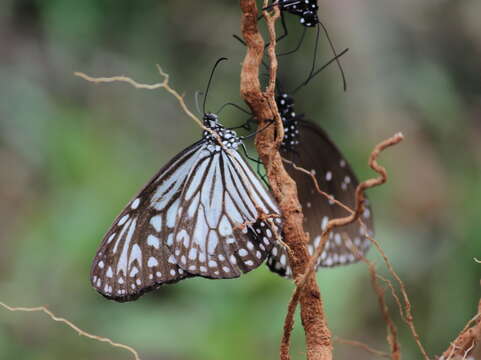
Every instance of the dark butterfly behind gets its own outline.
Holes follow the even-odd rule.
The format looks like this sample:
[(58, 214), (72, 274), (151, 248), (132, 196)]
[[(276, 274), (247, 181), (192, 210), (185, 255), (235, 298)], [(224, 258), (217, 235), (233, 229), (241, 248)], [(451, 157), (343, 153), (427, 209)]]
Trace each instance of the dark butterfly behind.
[[(277, 104), (284, 124), (285, 134), (280, 151), (284, 158), (309, 171), (315, 176), (321, 189), (349, 207), (354, 208), (355, 191), (358, 181), (353, 171), (341, 153), (325, 132), (318, 126), (305, 120), (294, 111), (294, 100), (285, 93), (281, 93), (277, 98)], [(297, 170), (290, 164), (285, 164), (286, 169), (291, 177), (296, 181), (300, 201), (303, 208), (305, 228), (311, 238), (308, 247), (310, 255), (319, 246), (322, 232), (330, 219), (347, 216), (348, 212), (336, 203), (323, 197), (316, 191), (311, 177)], [(365, 230), (357, 222), (334, 230), (331, 234), (323, 252), (317, 263), (317, 267), (328, 267), (353, 263), (359, 260), (349, 248), (349, 241), (363, 253), (368, 251), (371, 242), (365, 237)], [(287, 251), (280, 245), (276, 243), (267, 262), (270, 269), (282, 276), (292, 276), (292, 271), (288, 263)], [(366, 224), (368, 233), (372, 236), (373, 224), (370, 207), (366, 206), (362, 221)]]

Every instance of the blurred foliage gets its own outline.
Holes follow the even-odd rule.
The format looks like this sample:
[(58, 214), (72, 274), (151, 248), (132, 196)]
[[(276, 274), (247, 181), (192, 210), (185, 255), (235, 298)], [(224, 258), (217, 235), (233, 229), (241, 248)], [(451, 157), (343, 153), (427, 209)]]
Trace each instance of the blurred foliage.
[[(172, 85), (187, 95), (187, 100), (194, 109), (194, 91), (204, 89), (213, 62), (222, 55), (231, 59), (219, 68), (207, 102), (212, 111), (228, 101), (239, 102), (239, 67), (245, 48), (230, 35), (239, 32), (239, 9), (236, 1), (142, 1), (4, 0), (0, 3), (0, 247), (0, 300), (20, 306), (46, 305), (90, 332), (132, 345), (140, 351), (143, 359), (276, 359), (286, 305), (293, 285), (262, 268), (234, 281), (189, 280), (162, 288), (132, 303), (120, 304), (107, 301), (90, 288), (88, 276), (90, 263), (102, 236), (120, 209), (153, 173), (171, 157), (200, 136), (199, 128), (181, 112), (175, 100), (164, 91), (138, 91), (125, 84), (93, 85), (73, 76), (74, 70), (102, 76), (125, 74), (144, 82), (159, 82), (156, 62), (171, 74)], [(481, 145), (481, 74), (478, 69), (481, 50), (480, 1), (397, 1), (320, 1), (320, 16), (338, 47), (351, 49), (342, 60), (350, 88), (343, 94), (337, 68), (331, 66), (297, 94), (297, 110), (325, 127), (344, 152), (362, 179), (372, 175), (365, 162), (374, 144), (400, 130), (407, 136), (403, 144), (383, 154), (381, 161), (391, 174), (388, 184), (370, 192), (376, 219), (377, 237), (407, 285), (413, 304), (416, 323), (430, 354), (441, 353), (474, 312), (479, 295), (480, 266), (471, 259), (481, 256)], [(130, 354), (84, 338), (39, 314), (10, 313), (0, 309), (0, 359), (127, 359)], [(335, 335), (362, 340), (385, 349), (385, 328), (363, 264), (321, 271), (318, 276), (330, 325)], [(280, 75), (285, 88), (294, 89), (308, 74), (315, 36), (309, 35), (297, 55), (281, 59)], [(404, 359), (421, 358), (403, 324), (395, 314), (400, 328)], [(290, 37), (280, 45), (285, 51), (294, 47), (301, 32), (296, 19), (288, 18)], [(335, 351), (338, 359), (367, 359), (371, 356), (339, 344)], [(293, 359), (303, 358), (303, 335), (299, 323), (294, 334)], [(245, 121), (245, 114), (227, 109), (223, 115), (224, 124), (235, 125)], [(332, 57), (326, 42), (321, 39), (318, 64)], [(369, 256), (383, 268), (379, 257), (373, 250)], [(390, 300), (393, 315), (398, 311)]]

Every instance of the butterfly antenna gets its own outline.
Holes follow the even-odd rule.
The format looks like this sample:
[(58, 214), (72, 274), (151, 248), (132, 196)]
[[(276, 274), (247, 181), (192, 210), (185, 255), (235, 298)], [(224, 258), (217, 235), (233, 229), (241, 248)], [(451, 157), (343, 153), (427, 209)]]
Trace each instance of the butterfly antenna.
[[(303, 27), (303, 32), (300, 39), (298, 43), (294, 49), (284, 53), (279, 54), (276, 56), (284, 56), (289, 55), (298, 51), (301, 46), (303, 42), (307, 31), (307, 27)], [(317, 48), (317, 43), (316, 45), (316, 50)]]
[(223, 104), (216, 112), (217, 115), (221, 115), (220, 114), (227, 106), (231, 106), (249, 115), (251, 115), (253, 114), (249, 111), (234, 103), (230, 102)]
[(222, 57), (218, 59), (214, 65), (209, 78), (206, 88), (205, 95), (204, 97), (202, 110), (205, 115), (206, 103), (206, 102), (208, 94), (212, 80), (214, 74), (216, 69), (220, 62), (221, 62), (228, 59), (224, 57)]
[[(310, 80), (312, 75), (315, 70), (315, 69), (317, 58), (318, 49), (319, 45), (320, 29), (319, 24), (317, 27), (315, 44), (311, 69), (308, 77), (305, 83), (306, 85)], [(336, 56), (337, 55), (335, 50), (333, 50), (334, 52), (334, 56)]]
[[(327, 62), (318, 69), (312, 73), (312, 74), (309, 80), (315, 77), (327, 67), (331, 64), (336, 61), (350, 50), (349, 49), (348, 47)], [(290, 93), (294, 94), (301, 88), (306, 85), (307, 82), (303, 82)]]
[(199, 114), (203, 115), (203, 113), (202, 113), (200, 108), (199, 97), (203, 95), (203, 92), (199, 91), (196, 91), (195, 94), (195, 101), (196, 109)]
[(276, 122), (273, 120), (268, 120), (268, 124), (263, 127), (260, 129), (248, 135), (241, 137), (242, 140), (248, 139), (253, 137), (259, 133), (263, 131), (270, 126)]
[[(322, 22), (318, 21), (318, 26), (320, 25), (321, 26), (326, 37), (328, 41), (330, 47), (332, 51), (335, 56), (336, 62), (340, 71), (343, 83), (343, 90), (346, 91), (347, 89), (347, 84), (345, 74), (342, 66), (337, 55), (337, 53), (334, 45), (330, 37), (329, 33), (327, 29)], [(307, 85), (307, 83), (310, 79), (309, 78), (306, 82)]]

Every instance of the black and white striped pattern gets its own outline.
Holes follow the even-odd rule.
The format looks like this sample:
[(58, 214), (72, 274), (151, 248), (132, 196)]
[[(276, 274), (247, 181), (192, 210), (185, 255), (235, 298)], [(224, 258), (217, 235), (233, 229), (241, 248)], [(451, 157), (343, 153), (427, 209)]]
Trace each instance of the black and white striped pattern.
[[(163, 284), (175, 282), (191, 276), (199, 276), (216, 279), (237, 277), (256, 268), (266, 259), (275, 242), (275, 232), (280, 232), (279, 210), (267, 189), (262, 185), (257, 176), (237, 150), (242, 140), (231, 130), (225, 129), (214, 114), (205, 114), (204, 124), (218, 135), (223, 145), (218, 144), (218, 139), (206, 130), (201, 140), (183, 151), (162, 168), (127, 206), (116, 219), (104, 238), (93, 262), (91, 273), (91, 282), (95, 289), (108, 298), (120, 301), (129, 301)], [(266, 220), (260, 220), (259, 208), (265, 214), (273, 214), (277, 216)]]

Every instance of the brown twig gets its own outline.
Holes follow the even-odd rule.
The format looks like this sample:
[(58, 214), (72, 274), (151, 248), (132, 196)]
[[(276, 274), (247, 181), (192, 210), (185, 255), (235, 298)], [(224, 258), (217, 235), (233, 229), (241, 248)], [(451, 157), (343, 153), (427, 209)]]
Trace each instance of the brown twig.
[(82, 78), (87, 81), (94, 83), (126, 82), (136, 88), (140, 89), (155, 90), (161, 88), (163, 88), (177, 99), (183, 111), (204, 130), (209, 132), (216, 138), (218, 143), (227, 151), (222, 141), (217, 133), (204, 125), (200, 119), (193, 114), (187, 106), (182, 95), (181, 95), (169, 85), (169, 74), (165, 73), (159, 65), (156, 66), (163, 79), (162, 83), (148, 84), (140, 83), (126, 76), (100, 77), (93, 77), (80, 72), (74, 72), (74, 75)]
[(290, 302), (284, 325), (284, 338), (288, 345), (292, 327), (294, 315), (300, 293), (306, 285), (306, 281), (312, 276), (315, 271), (315, 265), (319, 257), (323, 252), (325, 244), (328, 240), (329, 234), (335, 227), (344, 226), (357, 220), (363, 212), (365, 199), (364, 191), (369, 188), (383, 184), (387, 181), (387, 173), (385, 169), (377, 163), (377, 157), (381, 151), (400, 142), (404, 137), (399, 133), (384, 141), (376, 146), (371, 154), (369, 161), (370, 167), (380, 175), (380, 177), (369, 179), (359, 184), (356, 190), (356, 200), (355, 198), (356, 207), (353, 213), (343, 218), (335, 219), (330, 220), (327, 225), (321, 236), (321, 243), (310, 260), (306, 272), (296, 280), (297, 287), (296, 288)]
[(14, 312), (18, 311), (23, 312), (42, 312), (48, 315), (51, 319), (55, 321), (64, 323), (74, 330), (80, 335), (100, 342), (104, 342), (108, 343), (112, 346), (124, 349), (128, 351), (133, 355), (135, 360), (141, 360), (136, 350), (129, 346), (119, 343), (113, 342), (111, 339), (91, 334), (81, 329), (77, 326), (68, 320), (57, 316), (44, 306), (34, 307), (13, 307), (6, 304), (0, 301), (0, 306), (10, 311)]
[(386, 358), (390, 358), (390, 355), (386, 352), (375, 349), (364, 343), (359, 341), (340, 338), (341, 337), (334, 336), (333, 339), (334, 342), (360, 348), (372, 354), (377, 356)]
[[(284, 224), (283, 228), (284, 240), (290, 249), (289, 260), (295, 277), (304, 273), (309, 259), (307, 248), (307, 236), (303, 230), (303, 214), (297, 195), (296, 185), (284, 169), (278, 149), (283, 137), (283, 127), (277, 108), (274, 96), (277, 68), (277, 61), (275, 53), (276, 40), (275, 23), (279, 16), (279, 7), (272, 7), (272, 13), (263, 12), (269, 32), (269, 45), (267, 51), (270, 60), (269, 81), (266, 91), (262, 91), (259, 79), (259, 71), (262, 61), (264, 50), (264, 41), (258, 30), (257, 23), (258, 10), (255, 0), (241, 0), (240, 4), (242, 12), (241, 25), (242, 34), (246, 45), (246, 55), (242, 64), (241, 83), (241, 94), (258, 121), (259, 128), (264, 127), (267, 120), (275, 119), (275, 126), (268, 127), (265, 131), (259, 132), (256, 137), (256, 145), (260, 158), (264, 164), (271, 187), (283, 215)], [(301, 317), (306, 337), (307, 356), (308, 360), (328, 360), (332, 358), (332, 348), (329, 329), (326, 324), (319, 289), (313, 275), (308, 280), (303, 291), (299, 293), (299, 301), (301, 305)], [(289, 346), (283, 341), (281, 345), (281, 360), (289, 359)], [(263, 4), (267, 7), (267, 1)]]
[(478, 304), (477, 314), (470, 320), (468, 322), (458, 336), (450, 345), (440, 358), (440, 360), (450, 360), (456, 358), (466, 359), (470, 355), (471, 351), (475, 348), (477, 344), (481, 343), (481, 299)]
[(367, 263), (370, 275), (372, 287), (377, 295), (379, 306), (385, 322), (387, 329), (387, 341), (390, 347), (391, 351), (391, 356), (390, 356), (392, 360), (398, 360), (401, 358), (400, 347), (397, 338), (397, 329), (390, 315), (388, 306), (385, 300), (384, 293), (384, 289), (379, 285), (378, 279), (383, 279), (377, 274), (374, 263), (370, 261), (363, 257), (363, 261)]
[[(393, 277), (399, 285), (400, 291), (404, 304), (404, 306), (400, 306), (400, 310), (401, 316), (403, 320), (408, 326), (413, 337), (419, 349), (425, 360), (429, 360), (430, 358), (421, 342), (420, 337), (418, 333), (414, 323), (414, 319), (412, 313), (412, 306), (405, 286), (399, 275), (397, 274), (387, 256), (383, 250), (380, 245), (374, 238), (367, 234), (368, 239), (373, 243), (377, 250), (381, 255), (386, 266), (389, 272)], [(392, 287), (393, 294), (396, 298), (394, 286)]]

